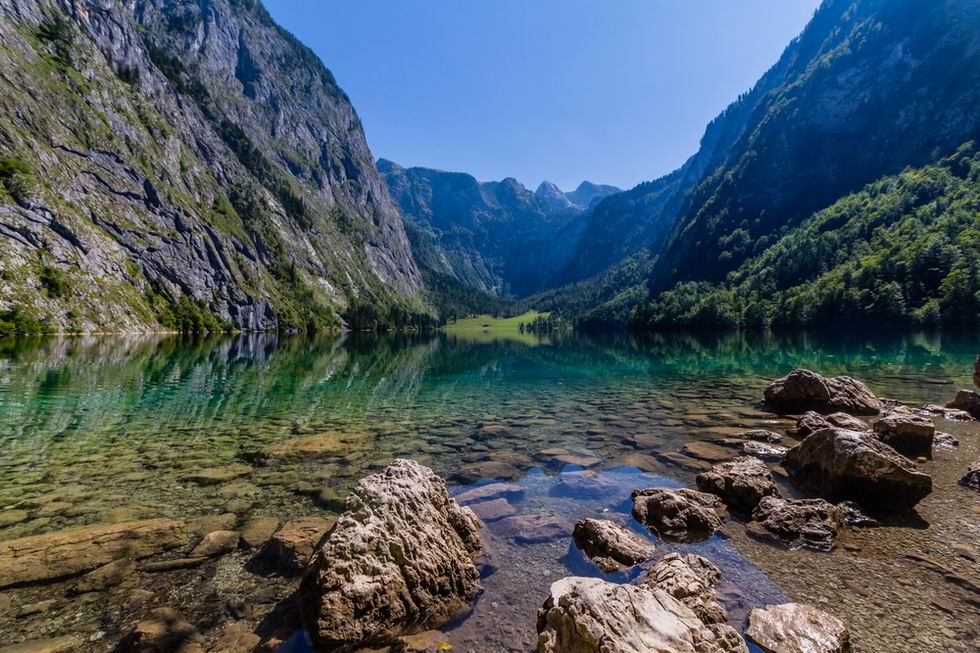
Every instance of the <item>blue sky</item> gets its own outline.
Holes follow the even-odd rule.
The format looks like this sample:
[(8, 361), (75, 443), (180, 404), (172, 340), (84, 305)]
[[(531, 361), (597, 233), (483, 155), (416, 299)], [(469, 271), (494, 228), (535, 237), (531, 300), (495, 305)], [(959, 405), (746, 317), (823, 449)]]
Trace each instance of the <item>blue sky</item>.
[(513, 176), (532, 188), (545, 178), (570, 191), (583, 179), (629, 187), (675, 169), (696, 149), (705, 125), (741, 92), (748, 90), (810, 18), (819, 0), (263, 0), (273, 17), (322, 57), (356, 106), (374, 155), (399, 162), (471, 173), (483, 181)]

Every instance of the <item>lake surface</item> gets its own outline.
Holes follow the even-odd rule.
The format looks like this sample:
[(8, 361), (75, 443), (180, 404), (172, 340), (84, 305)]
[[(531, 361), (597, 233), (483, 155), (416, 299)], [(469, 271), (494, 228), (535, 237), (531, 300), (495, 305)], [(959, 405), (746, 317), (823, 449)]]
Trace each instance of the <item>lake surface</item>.
[[(259, 515), (287, 519), (342, 511), (342, 499), (356, 481), (398, 457), (416, 458), (449, 480), (452, 493), (492, 477), (515, 481), (527, 489), (515, 507), (521, 514), (551, 513), (569, 520), (601, 514), (629, 524), (628, 493), (639, 486), (693, 486), (695, 471), (660, 458), (694, 441), (717, 440), (737, 430), (762, 427), (784, 432), (794, 422), (765, 412), (759, 404), (766, 383), (798, 366), (862, 379), (880, 396), (912, 404), (948, 402), (959, 387), (970, 387), (978, 334), (776, 334), (625, 336), (572, 335), (461, 338), (449, 335), (304, 337), (249, 335), (197, 339), (172, 336), (94, 337), (0, 340), (0, 541), (90, 524), (167, 516), (190, 522), (202, 532), (217, 523), (241, 524)], [(980, 640), (977, 549), (980, 538), (980, 495), (955, 485), (971, 462), (980, 457), (980, 426), (937, 421), (961, 443), (921, 466), (934, 476), (935, 491), (919, 505), (915, 518), (876, 529), (848, 531), (832, 554), (780, 549), (749, 539), (736, 519), (717, 537), (695, 546), (657, 543), (658, 553), (696, 551), (716, 561), (726, 577), (722, 595), (740, 629), (749, 607), (791, 599), (812, 602), (849, 622), (857, 651), (976, 651)], [(66, 582), (0, 592), (0, 643), (66, 634), (84, 635), (91, 650), (110, 650), (123, 631), (153, 607), (168, 605), (185, 614), (211, 640), (230, 619), (283, 637), (294, 622), (282, 615), (296, 582), (256, 576), (242, 569), (251, 553), (241, 551), (171, 574), (137, 574), (112, 591), (73, 596)], [(565, 537), (518, 547), (489, 523), (483, 535), (496, 572), (483, 579), (484, 591), (470, 612), (445, 629), (445, 641), (462, 651), (526, 651), (534, 649), (536, 612), (553, 580), (569, 574), (602, 575)], [(578, 494), (561, 491), (562, 474), (584, 468), (595, 470), (596, 491)], [(238, 470), (222, 483), (204, 484), (191, 479), (214, 468)], [(289, 444), (301, 440), (327, 444), (314, 454), (293, 456)], [(776, 471), (785, 495), (796, 492)], [(303, 649), (297, 637), (287, 647)]]

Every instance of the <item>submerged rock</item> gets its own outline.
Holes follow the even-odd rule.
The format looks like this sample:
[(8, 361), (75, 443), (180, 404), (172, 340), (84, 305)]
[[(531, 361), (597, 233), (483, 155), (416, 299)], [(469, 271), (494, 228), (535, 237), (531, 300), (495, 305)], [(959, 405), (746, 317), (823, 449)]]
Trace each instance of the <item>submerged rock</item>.
[(753, 512), (749, 532), (754, 537), (781, 543), (792, 548), (805, 547), (826, 551), (833, 549), (837, 538), (845, 523), (844, 510), (822, 499), (785, 499), (771, 496), (763, 498)]
[(31, 640), (23, 642), (19, 644), (10, 645), (0, 648), (0, 653), (69, 653), (81, 649), (83, 642), (80, 638), (72, 636), (59, 637), (40, 640)]
[(972, 489), (980, 491), (980, 459), (976, 462), (972, 464), (965, 476), (959, 481), (959, 484)]
[(248, 563), (249, 571), (262, 574), (277, 574), (289, 577), (300, 575), (306, 570), (315, 548), (326, 533), (334, 526), (336, 518), (311, 516), (298, 518), (287, 522), (276, 532), (270, 538)]
[(347, 500), (347, 510), (315, 553), (298, 591), (303, 624), (315, 647), (325, 648), (351, 646), (427, 630), (445, 624), (474, 598), (479, 588), (479, 573), (474, 561), (481, 551), (480, 522), (469, 508), (461, 507), (449, 496), (444, 481), (427, 468), (411, 460), (399, 459), (377, 474), (361, 479)]
[(655, 553), (655, 546), (638, 535), (619, 526), (611, 521), (589, 518), (577, 521), (573, 530), (573, 538), (577, 547), (581, 550), (606, 573), (620, 571), (651, 558)]
[(781, 434), (765, 429), (753, 429), (751, 430), (738, 432), (729, 437), (737, 438), (737, 439), (774, 444), (781, 442), (784, 438)]
[(204, 638), (193, 625), (189, 623), (178, 613), (170, 608), (163, 607), (153, 610), (147, 618), (139, 622), (120, 642), (115, 649), (115, 653), (203, 653)]
[(661, 589), (611, 583), (596, 578), (566, 577), (552, 584), (548, 597), (538, 615), (538, 653), (747, 653), (747, 647), (736, 631), (723, 624), (705, 624), (686, 606)]
[(480, 520), (486, 523), (494, 521), (513, 515), (518, 511), (504, 498), (499, 498), (492, 500), (474, 503), (469, 506)]
[(876, 422), (873, 427), (874, 432), (882, 442), (887, 444), (903, 455), (913, 459), (920, 456), (932, 459), (932, 450), (935, 427), (931, 420), (916, 414), (904, 406), (896, 406), (881, 419)]
[(222, 530), (209, 533), (200, 541), (188, 555), (191, 557), (213, 557), (225, 554), (237, 548), (240, 540), (240, 534), (235, 531)]
[(775, 380), (763, 391), (767, 407), (780, 412), (799, 412), (811, 410), (821, 412), (835, 412), (840, 411), (853, 414), (876, 415), (882, 410), (882, 403), (863, 383), (846, 376), (827, 378), (807, 369), (798, 369), (785, 376)]
[(518, 485), (511, 483), (490, 483), (467, 490), (459, 494), (454, 497), (457, 502), (462, 505), (466, 505), (472, 503), (497, 499), (502, 498), (510, 500), (517, 500), (523, 497), (525, 492), (523, 488)]
[(852, 499), (864, 506), (893, 510), (909, 509), (932, 491), (932, 480), (930, 476), (918, 471), (913, 463), (871, 434), (841, 429), (825, 429), (809, 436), (785, 455), (784, 463), (795, 483), (834, 501)]
[(20, 584), (51, 580), (77, 575), (122, 558), (141, 559), (184, 544), (186, 540), (183, 522), (166, 519), (156, 519), (143, 521), (91, 526), (0, 542), (0, 588)]
[(649, 488), (632, 492), (633, 505), (632, 514), (641, 523), (650, 528), (663, 538), (689, 542), (705, 539), (721, 527), (726, 514), (724, 503), (715, 495), (688, 489)]
[(699, 489), (719, 496), (733, 510), (749, 514), (764, 496), (779, 495), (774, 479), (765, 463), (755, 457), (743, 456), (731, 462), (716, 465), (709, 471), (697, 475), (696, 480)]
[(645, 572), (635, 581), (637, 585), (661, 589), (688, 607), (705, 623), (725, 623), (728, 619), (728, 613), (716, 600), (715, 591), (721, 580), (720, 570), (706, 558), (696, 555), (682, 556), (676, 553), (670, 553)]
[(746, 636), (768, 653), (848, 653), (851, 649), (848, 630), (843, 621), (827, 613), (808, 605), (796, 603), (790, 603), (781, 605), (769, 606), (763, 609), (753, 609), (749, 616), (749, 626), (746, 632)]
[(133, 574), (136, 570), (136, 562), (131, 559), (120, 559), (102, 566), (84, 575), (76, 582), (71, 591), (72, 594), (79, 594), (96, 591), (103, 591), (120, 584)]
[(520, 544), (530, 544), (547, 542), (564, 537), (568, 537), (573, 529), (572, 523), (563, 517), (551, 514), (528, 514), (508, 517), (493, 523), (492, 530), (501, 537), (510, 539)]

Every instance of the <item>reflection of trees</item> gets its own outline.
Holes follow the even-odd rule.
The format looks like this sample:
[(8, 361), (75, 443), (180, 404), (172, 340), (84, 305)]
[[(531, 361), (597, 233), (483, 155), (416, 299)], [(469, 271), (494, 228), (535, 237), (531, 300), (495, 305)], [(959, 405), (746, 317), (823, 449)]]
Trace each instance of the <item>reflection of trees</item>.
[(542, 375), (616, 383), (659, 376), (775, 376), (797, 366), (808, 366), (826, 374), (849, 374), (880, 379), (893, 375), (924, 372), (969, 385), (976, 334), (821, 332), (688, 333), (579, 335), (559, 337), (544, 346), (509, 340), (478, 342), (441, 334), (356, 334), (307, 338), (257, 334), (205, 338), (149, 336), (52, 338), (0, 341), (0, 440), (29, 438), (39, 447), (85, 434), (124, 440), (127, 431), (156, 429), (164, 438), (181, 428), (246, 429), (270, 420), (370, 419), (374, 411), (436, 410), (440, 401), (464, 396), (469, 404), (489, 403), (489, 390), (504, 396), (521, 396), (520, 392), (555, 393), (555, 386), (541, 382)]

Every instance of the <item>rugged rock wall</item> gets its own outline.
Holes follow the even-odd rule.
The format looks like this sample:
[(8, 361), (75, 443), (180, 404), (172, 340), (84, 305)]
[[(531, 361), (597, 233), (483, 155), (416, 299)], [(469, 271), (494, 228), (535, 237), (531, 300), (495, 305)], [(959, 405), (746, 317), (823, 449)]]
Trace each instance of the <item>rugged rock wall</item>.
[(274, 23), (257, 0), (203, 0), (194, 3), (157, 0), (0, 0), (0, 310), (15, 308), (58, 329), (143, 331), (213, 316), (244, 330), (335, 325), (352, 300), (416, 310), (420, 278), (396, 207), (380, 181), (354, 108), (315, 55)]

